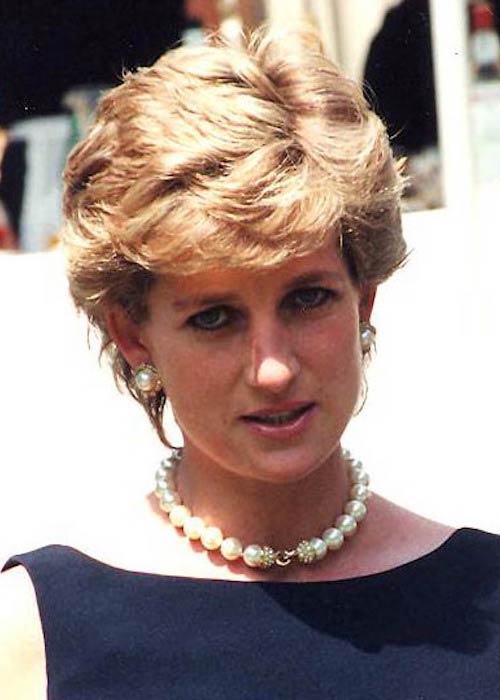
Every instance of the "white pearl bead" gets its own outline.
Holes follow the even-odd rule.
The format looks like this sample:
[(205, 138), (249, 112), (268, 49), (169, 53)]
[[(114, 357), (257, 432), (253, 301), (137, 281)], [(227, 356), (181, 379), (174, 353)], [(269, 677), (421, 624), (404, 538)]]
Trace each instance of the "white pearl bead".
[(345, 513), (353, 516), (356, 522), (360, 522), (365, 516), (367, 512), (367, 507), (360, 501), (356, 500), (352, 500), (347, 502), (345, 506)]
[(165, 469), (165, 474), (164, 478), (167, 480), (174, 480), (176, 476), (177, 471), (175, 468)]
[(161, 460), (160, 467), (161, 468), (167, 471), (171, 471), (176, 469), (177, 461), (171, 457), (166, 457)]
[(363, 352), (368, 352), (373, 344), (374, 338), (374, 332), (368, 327), (364, 327), (360, 334), (361, 349), (362, 347)]
[(152, 370), (147, 368), (143, 368), (136, 372), (134, 376), (135, 383), (139, 388), (142, 391), (148, 392), (153, 390), (157, 383), (157, 375)]
[(362, 462), (355, 460), (357, 461), (350, 461), (349, 466), (349, 471), (352, 477), (353, 477), (358, 473), (363, 470), (363, 466)]
[(338, 516), (335, 522), (336, 527), (343, 532), (344, 536), (349, 537), (353, 535), (357, 529), (357, 525), (356, 521), (352, 515), (347, 514), (343, 514)]
[(190, 509), (183, 505), (175, 505), (171, 510), (169, 514), (170, 522), (176, 527), (182, 527), (188, 518), (192, 516)]
[(365, 501), (369, 498), (370, 494), (368, 487), (363, 484), (354, 484), (350, 490), (350, 495), (353, 499), (361, 501)]
[(263, 551), (262, 547), (256, 544), (253, 544), (246, 547), (243, 552), (243, 558), (246, 564), (251, 567), (258, 567), (260, 564)]
[(229, 537), (224, 539), (221, 545), (221, 554), (226, 560), (231, 561), (238, 559), (242, 554), (243, 549), (242, 544), (239, 539), (233, 537)]
[(326, 529), (323, 533), (322, 538), (326, 544), (329, 550), (336, 550), (340, 549), (343, 544), (344, 540), (344, 534), (340, 529), (333, 527)]
[(214, 526), (209, 527), (205, 528), (201, 536), (201, 541), (204, 547), (209, 550), (214, 550), (218, 549), (221, 545), (223, 540), (223, 536), (222, 532), (219, 528)]
[(180, 501), (179, 497), (177, 493), (172, 491), (167, 490), (162, 492), (160, 497), (159, 504), (161, 509), (166, 512), (170, 513), (174, 507), (180, 505)]
[(314, 548), (316, 560), (321, 560), (326, 556), (328, 549), (327, 545), (324, 540), (318, 537), (313, 537), (310, 541), (310, 543)]
[(353, 474), (352, 480), (354, 484), (361, 484), (367, 486), (369, 485), (369, 477), (367, 473), (363, 470), (359, 470), (354, 476)]
[(156, 485), (155, 492), (158, 497), (165, 491), (177, 491), (175, 481), (172, 476), (167, 476), (156, 480)]
[(202, 535), (205, 526), (203, 521), (200, 517), (192, 516), (185, 521), (183, 528), (184, 534), (191, 540), (198, 540)]
[(155, 478), (156, 480), (165, 478), (168, 472), (168, 469), (163, 466), (163, 464), (161, 464), (158, 468), (155, 474)]
[(169, 484), (165, 478), (160, 478), (155, 481), (157, 482), (156, 483), (155, 494), (159, 497), (166, 491), (169, 489)]

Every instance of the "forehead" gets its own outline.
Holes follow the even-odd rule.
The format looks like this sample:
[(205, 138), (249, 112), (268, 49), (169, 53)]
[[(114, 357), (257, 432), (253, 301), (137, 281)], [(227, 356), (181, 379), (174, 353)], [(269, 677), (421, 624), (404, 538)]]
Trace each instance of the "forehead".
[(300, 284), (319, 284), (327, 282), (341, 284), (351, 283), (348, 272), (335, 244), (330, 243), (316, 252), (293, 258), (280, 265), (257, 270), (240, 268), (221, 267), (183, 276), (167, 275), (160, 277), (152, 295), (158, 294), (170, 300), (175, 308), (180, 310), (201, 303), (215, 303), (224, 301), (226, 297), (240, 297), (246, 294), (263, 295), (281, 291), (288, 287)]

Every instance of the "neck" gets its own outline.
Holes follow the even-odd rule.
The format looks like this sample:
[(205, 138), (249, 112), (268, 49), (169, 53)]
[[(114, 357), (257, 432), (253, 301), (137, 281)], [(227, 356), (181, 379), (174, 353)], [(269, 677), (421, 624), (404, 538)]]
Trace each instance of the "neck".
[(299, 481), (283, 484), (271, 483), (242, 477), (216, 465), (200, 463), (187, 447), (178, 471), (178, 489), (183, 501), (195, 515), (199, 516), (209, 525), (215, 525), (221, 528), (225, 536), (237, 537), (245, 544), (269, 545), (277, 549), (289, 549), (295, 547), (300, 540), (318, 536), (327, 528), (331, 526), (348, 498), (349, 480), (339, 448), (321, 465), (309, 475)]

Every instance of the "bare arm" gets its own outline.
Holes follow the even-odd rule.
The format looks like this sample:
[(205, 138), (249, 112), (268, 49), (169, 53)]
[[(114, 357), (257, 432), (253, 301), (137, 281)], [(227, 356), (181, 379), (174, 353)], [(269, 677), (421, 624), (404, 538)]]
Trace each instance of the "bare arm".
[(46, 680), (44, 642), (36, 598), (30, 578), (23, 567), (19, 566), (0, 575), (0, 698), (16, 700), (46, 700)]

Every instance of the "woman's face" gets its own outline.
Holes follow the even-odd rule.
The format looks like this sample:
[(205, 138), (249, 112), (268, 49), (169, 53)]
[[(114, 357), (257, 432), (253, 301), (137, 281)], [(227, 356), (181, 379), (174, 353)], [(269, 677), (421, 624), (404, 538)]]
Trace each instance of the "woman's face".
[(368, 320), (374, 293), (357, 289), (332, 243), (319, 251), (266, 271), (224, 269), (159, 280), (152, 290), (149, 302), (150, 318), (138, 328), (139, 342), (126, 348), (132, 365), (149, 360), (157, 367), (185, 440), (185, 455), (195, 464), (209, 463), (244, 477), (278, 483), (301, 479), (325, 462), (337, 448), (342, 434), (355, 408), (360, 390), (362, 355), (359, 338), (359, 320)]

